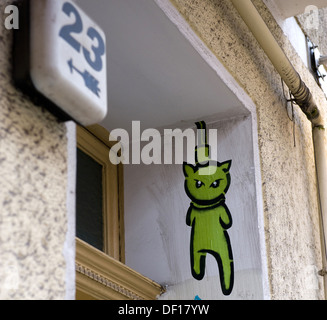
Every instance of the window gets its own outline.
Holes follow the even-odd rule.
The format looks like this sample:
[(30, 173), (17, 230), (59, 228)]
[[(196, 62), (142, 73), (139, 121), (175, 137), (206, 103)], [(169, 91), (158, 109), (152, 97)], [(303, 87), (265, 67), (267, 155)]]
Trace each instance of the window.
[(76, 190), (76, 299), (84, 300), (97, 299), (155, 299), (157, 295), (163, 292), (163, 288), (159, 285), (124, 265), (124, 236), (123, 201), (123, 165), (113, 165), (109, 160), (109, 153), (110, 147), (108, 131), (98, 125), (86, 128), (77, 127), (77, 167)]
[(77, 151), (77, 167), (76, 198), (76, 210), (77, 214), (76, 219), (76, 236), (102, 251), (104, 250), (104, 241), (103, 233), (104, 229), (103, 216), (104, 216), (103, 209), (103, 199), (102, 174), (103, 166), (88, 155), (78, 148)]
[[(123, 204), (122, 177), (122, 167), (114, 165), (109, 161), (109, 133), (103, 128), (99, 126), (94, 126), (87, 130), (79, 126), (77, 130), (77, 166), (76, 205), (77, 215), (76, 220), (78, 237), (112, 257), (124, 263), (124, 229), (122, 209)], [(104, 143), (108, 140), (108, 144)]]

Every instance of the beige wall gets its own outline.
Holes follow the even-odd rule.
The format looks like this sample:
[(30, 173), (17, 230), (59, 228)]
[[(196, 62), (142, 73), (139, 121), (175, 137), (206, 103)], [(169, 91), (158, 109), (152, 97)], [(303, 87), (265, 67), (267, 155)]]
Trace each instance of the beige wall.
[(297, 16), (298, 20), (306, 35), (308, 35), (311, 40), (314, 44), (319, 46), (319, 49), (322, 55), (327, 55), (327, 31), (326, 33), (327, 27), (327, 8), (323, 8), (318, 11), (318, 16), (317, 14), (319, 21), (317, 27), (313, 23), (307, 23), (307, 19), (311, 19), (309, 14), (304, 14)]
[(12, 67), (12, 41), (13, 31), (4, 29), (4, 10), (9, 1), (1, 1), (0, 8), (0, 177), (0, 299), (62, 299), (67, 298), (66, 291), (66, 261), (64, 255), (64, 248), (67, 230), (66, 202), (67, 168), (67, 141), (65, 124), (59, 122), (49, 113), (38, 106), (32, 104), (29, 99), (15, 88), (11, 75)]
[[(199, 36), (245, 90), (256, 105), (258, 118), (258, 130), (262, 177), (265, 229), (271, 295), (272, 299), (312, 299), (323, 298), (323, 281), (316, 273), (322, 267), (316, 181), (311, 129), (311, 124), (295, 105), (295, 133), (296, 147), (293, 141), (293, 124), (289, 119), (285, 107), (280, 78), (252, 35), (228, 0), (172, 0), (172, 2)], [(255, 5), (295, 67), (311, 90), (319, 106), (326, 110), (327, 104), (324, 95), (283, 33), (261, 0), (253, 0)]]

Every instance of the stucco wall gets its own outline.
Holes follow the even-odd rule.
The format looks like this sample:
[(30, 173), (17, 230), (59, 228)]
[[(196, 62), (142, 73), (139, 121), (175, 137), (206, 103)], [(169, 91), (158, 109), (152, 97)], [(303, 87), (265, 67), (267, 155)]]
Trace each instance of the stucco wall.
[(324, 8), (317, 11), (317, 13), (310, 13), (312, 14), (307, 13), (296, 16), (302, 28), (305, 33), (311, 40), (314, 44), (319, 46), (319, 49), (322, 55), (327, 55), (327, 31), (326, 33), (327, 27), (327, 8)]
[(49, 113), (38, 106), (32, 104), (29, 99), (14, 87), (11, 75), (12, 67), (12, 41), (13, 31), (4, 29), (4, 9), (11, 1), (1, 1), (0, 6), (0, 177), (0, 299), (65, 299), (66, 295), (66, 263), (63, 250), (66, 239), (67, 227), (66, 205), (67, 165), (67, 147), (66, 128), (64, 123), (60, 123)]
[[(322, 267), (316, 181), (311, 129), (311, 124), (295, 105), (295, 147), (293, 140), (293, 124), (290, 120), (285, 107), (286, 103), (283, 97), (281, 79), (229, 0), (172, 0), (172, 2), (199, 36), (225, 66), (248, 94), (257, 106), (259, 143), (261, 163), (266, 241), (271, 295), (272, 299), (323, 299), (323, 281), (316, 273)], [(326, 110), (326, 99), (299, 57), (261, 0), (254, 0), (253, 2), (295, 67), (311, 90), (319, 106)]]

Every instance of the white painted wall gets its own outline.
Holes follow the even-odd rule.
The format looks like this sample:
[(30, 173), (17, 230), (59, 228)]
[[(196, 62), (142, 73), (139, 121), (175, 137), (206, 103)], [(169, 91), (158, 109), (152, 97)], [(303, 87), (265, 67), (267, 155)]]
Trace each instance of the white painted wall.
[[(100, 124), (110, 131), (117, 128), (123, 128), (130, 131), (132, 121), (140, 120), (144, 126), (153, 128), (178, 121), (191, 119), (220, 112), (228, 113), (239, 108), (238, 102), (230, 92), (224, 83), (216, 74), (215, 70), (199, 55), (198, 48), (194, 48), (192, 42), (198, 38), (174, 7), (170, 0), (158, 1), (150, 0), (126, 0), (122, 1), (112, 0), (76, 0), (77, 4), (89, 14), (105, 32), (107, 41), (108, 111), (107, 116)], [(172, 14), (178, 18), (178, 22), (170, 20)], [(170, 17), (164, 10), (169, 10)], [(183, 31), (187, 32), (188, 36), (183, 35)], [(217, 101), (221, 102), (218, 106)]]
[[(200, 282), (192, 278), (190, 266), (189, 241), (191, 228), (185, 224), (186, 214), (190, 201), (184, 191), (184, 180), (182, 165), (125, 165), (125, 230), (126, 264), (159, 283), (169, 287), (162, 299), (186, 299), (193, 300), (195, 296), (199, 295), (201, 299), (222, 299), (226, 298), (221, 292), (217, 265), (213, 257), (207, 255), (206, 272), (205, 278)], [(231, 185), (226, 197), (226, 203), (230, 210), (233, 218), (233, 226), (228, 231), (231, 240), (234, 258), (235, 277), (233, 293), (228, 298), (237, 299), (260, 299), (265, 297), (262, 262), (262, 245), (259, 231), (260, 221), (257, 198), (256, 165), (253, 138), (252, 117), (249, 115), (210, 124), (207, 129), (214, 128), (218, 130), (218, 150), (212, 150), (212, 158), (221, 162), (232, 159), (231, 176)]]
[(287, 18), (283, 15), (279, 8), (273, 0), (273, 2), (269, 0), (264, 0), (265, 5), (267, 6), (271, 13), (274, 17), (276, 21), (283, 31), (286, 36), (289, 40), (297, 53), (301, 58), (306, 67), (308, 67), (308, 56), (307, 49), (306, 38), (304, 34), (295, 17), (291, 16)]

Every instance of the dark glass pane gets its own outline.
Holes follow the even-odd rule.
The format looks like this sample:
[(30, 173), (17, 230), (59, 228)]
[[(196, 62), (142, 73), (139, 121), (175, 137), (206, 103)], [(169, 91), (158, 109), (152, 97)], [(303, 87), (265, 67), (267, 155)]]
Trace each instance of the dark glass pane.
[(103, 208), (102, 175), (102, 166), (92, 158), (77, 148), (77, 165), (76, 206), (76, 233), (77, 237), (85, 241), (91, 245), (103, 251)]

